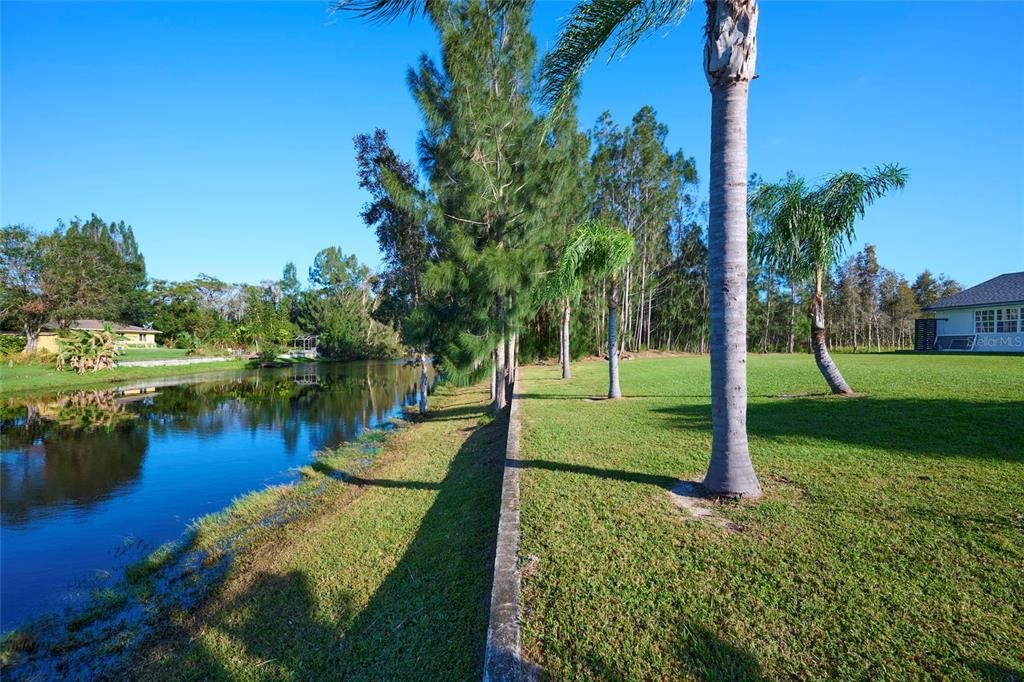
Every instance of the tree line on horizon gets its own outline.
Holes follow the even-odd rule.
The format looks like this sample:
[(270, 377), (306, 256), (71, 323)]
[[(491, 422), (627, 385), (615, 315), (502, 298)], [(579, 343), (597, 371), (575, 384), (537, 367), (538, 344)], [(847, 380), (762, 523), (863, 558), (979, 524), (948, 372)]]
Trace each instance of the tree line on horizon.
[(285, 264), (281, 279), (256, 283), (229, 283), (204, 273), (184, 282), (147, 278), (144, 256), (136, 243), (132, 227), (122, 222), (106, 222), (94, 214), (87, 221), (75, 218), (49, 232), (37, 232), (18, 224), (0, 229), (0, 329), (23, 334), (26, 352), (34, 352), (39, 334), (46, 328), (67, 329), (77, 319), (94, 319), (153, 327), (161, 332), (160, 344), (193, 351), (249, 348), (259, 354), (273, 354), (286, 347), (297, 334), (316, 335), (323, 355), (338, 358), (395, 357), (403, 353), (396, 331), (375, 312), (382, 299), (376, 295), (377, 277), (353, 255), (346, 255), (339, 247), (329, 247), (316, 254), (309, 269), (307, 286), (303, 286), (294, 263)]

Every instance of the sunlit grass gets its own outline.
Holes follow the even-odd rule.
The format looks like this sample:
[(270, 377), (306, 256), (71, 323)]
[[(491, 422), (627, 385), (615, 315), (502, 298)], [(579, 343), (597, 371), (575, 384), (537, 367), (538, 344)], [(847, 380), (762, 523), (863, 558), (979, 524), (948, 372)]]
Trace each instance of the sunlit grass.
[[(303, 482), (287, 488), (273, 488), (239, 499), (222, 513), (203, 519), (195, 525), (195, 547), (215, 548), (235, 532), (249, 537), (218, 591), (198, 610), (171, 612), (166, 626), (153, 636), (129, 665), (133, 675), (145, 679), (471, 679), (480, 677), (487, 619), (505, 429), (476, 424), (487, 408), (485, 393), (478, 388), (447, 389), (431, 398), (431, 415), (423, 422), (388, 433), (375, 432), (355, 443), (322, 453), (313, 464), (302, 469)], [(292, 504), (307, 504), (305, 512), (283, 524), (267, 523)]]
[(43, 393), (84, 388), (112, 387), (127, 382), (167, 376), (242, 369), (249, 365), (246, 360), (229, 360), (217, 362), (174, 366), (140, 367), (123, 367), (79, 374), (72, 371), (58, 371), (51, 364), (0, 362), (0, 397), (11, 398)]
[(738, 533), (691, 520), (671, 503), (667, 490), (676, 479), (702, 479), (710, 449), (708, 358), (687, 357), (629, 361), (622, 364), (622, 402), (586, 400), (607, 392), (607, 368), (600, 362), (578, 364), (571, 381), (562, 382), (555, 367), (526, 369), (521, 484), (525, 604), (524, 647), (551, 677), (563, 679), (939, 678), (1018, 679), (1024, 669), (1024, 438), (1024, 357), (877, 355), (836, 357), (858, 398), (830, 398), (810, 356), (750, 356), (750, 448), (765, 491), (763, 502), (720, 505), (716, 511), (739, 527)]

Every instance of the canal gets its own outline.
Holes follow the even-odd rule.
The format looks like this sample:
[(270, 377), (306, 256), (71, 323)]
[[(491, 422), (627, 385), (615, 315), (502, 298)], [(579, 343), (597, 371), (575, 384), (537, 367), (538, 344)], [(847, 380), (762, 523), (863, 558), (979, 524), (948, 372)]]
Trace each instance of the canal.
[(0, 408), (0, 629), (16, 627), (28, 618), (79, 604), (93, 592), (118, 579), (123, 568), (166, 541), (180, 537), (193, 519), (224, 508), (235, 498), (266, 486), (295, 481), (298, 468), (310, 462), (316, 451), (355, 439), (365, 430), (381, 427), (416, 403), (418, 368), (396, 361), (306, 364), (277, 369), (245, 370), (115, 389), (78, 391), (9, 401)]

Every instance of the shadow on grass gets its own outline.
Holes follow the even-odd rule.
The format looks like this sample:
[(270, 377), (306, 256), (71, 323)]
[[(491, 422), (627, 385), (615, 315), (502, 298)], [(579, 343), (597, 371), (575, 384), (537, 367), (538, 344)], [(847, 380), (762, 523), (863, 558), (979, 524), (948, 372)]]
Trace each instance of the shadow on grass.
[(966, 666), (979, 674), (984, 681), (991, 682), (1022, 682), (1024, 679), (1024, 670), (1016, 669), (999, 664), (989, 663), (984, 661), (974, 660), (965, 661)]
[[(607, 400), (607, 394), (548, 394), (526, 393), (521, 395), (522, 398), (532, 400)], [(709, 399), (709, 394), (699, 395), (682, 395), (676, 394), (672, 395), (658, 394), (623, 394), (622, 400), (637, 399), (646, 399), (651, 398), (658, 399), (669, 398), (676, 399), (680, 398)], [(531, 379), (531, 383), (536, 380)]]
[(679, 482), (677, 478), (646, 473), (617, 470), (542, 460), (520, 460), (509, 464), (521, 469), (535, 469), (581, 475), (586, 475), (609, 480), (650, 485), (670, 489)]
[(429, 414), (428, 421), (449, 421), (462, 420), (475, 415), (482, 415), (486, 413), (486, 409), (482, 409), (479, 405), (474, 404), (449, 407)]
[[(277, 679), (474, 679), (482, 675), (500, 497), (506, 426), (505, 421), (476, 429), (461, 446), (441, 483), (356, 478), (351, 483), (387, 487), (437, 490), (437, 495), (403, 554), (364, 606), (354, 603), (353, 595), (345, 590), (324, 596), (324, 586), (312, 589), (315, 571), (293, 571), (284, 575), (262, 574), (207, 622), (193, 624), (160, 641), (167, 649), (156, 665), (171, 677), (195, 679), (238, 678), (239, 671), (228, 666), (231, 649), (241, 649), (258, 662), (240, 672), (246, 677)], [(195, 630), (216, 630), (231, 640), (226, 650), (210, 651)], [(184, 659), (186, 671), (178, 670), (177, 659)], [(465, 413), (486, 411), (478, 405)], [(186, 653), (184, 642), (194, 642)]]
[[(1024, 457), (1024, 431), (1010, 425), (1024, 423), (1024, 401), (976, 402), (951, 399), (903, 399), (855, 397), (839, 400), (798, 398), (748, 404), (747, 426), (749, 435), (768, 439), (801, 438), (867, 448), (874, 448), (932, 456), (972, 457), (1008, 461), (1021, 461)], [(710, 405), (680, 405), (654, 410), (670, 417), (675, 428), (710, 432)]]
[(501, 490), (506, 424), (502, 421), (474, 430), (453, 460), (435, 500), (402, 558), (347, 629), (342, 650), (344, 657), (334, 673), (346, 679), (363, 675), (373, 679), (445, 678), (468, 679), (481, 677)]
[(679, 637), (675, 644), (675, 652), (679, 659), (681, 668), (698, 680), (717, 681), (732, 681), (745, 680), (756, 681), (765, 679), (762, 674), (756, 657), (749, 652), (723, 639), (706, 627), (698, 625), (690, 626), (683, 625), (678, 633)]

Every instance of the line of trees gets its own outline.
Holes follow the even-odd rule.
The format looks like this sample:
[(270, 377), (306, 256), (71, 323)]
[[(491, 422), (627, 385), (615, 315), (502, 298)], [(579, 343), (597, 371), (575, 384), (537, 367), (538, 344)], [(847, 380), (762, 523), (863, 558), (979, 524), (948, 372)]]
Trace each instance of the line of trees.
[(27, 350), (34, 353), (40, 331), (50, 322), (65, 326), (75, 319), (94, 317), (140, 323), (147, 314), (147, 284), (144, 259), (135, 240), (132, 228), (123, 222), (105, 222), (93, 214), (87, 222), (76, 218), (66, 225), (61, 221), (52, 232), (39, 234), (22, 225), (7, 226), (0, 230), (0, 323), (4, 328), (23, 332)]
[[(356, 138), (361, 184), (372, 195), (363, 218), (376, 229), (385, 260), (382, 314), (398, 328), (406, 344), (435, 355), (448, 375), (491, 372), (494, 411), (502, 410), (518, 358), (562, 356), (563, 377), (570, 377), (569, 355), (608, 350), (610, 397), (618, 397), (617, 353), (651, 348), (711, 352), (712, 454), (704, 487), (714, 493), (757, 496), (760, 490), (748, 456), (745, 426), (746, 352), (813, 349), (833, 390), (850, 391), (827, 354), (829, 328), (841, 344), (852, 334), (854, 348), (906, 347), (910, 322), (926, 298), (896, 273), (838, 262), (854, 237), (854, 224), (872, 202), (906, 182), (907, 173), (898, 166), (835, 175), (818, 188), (794, 178), (756, 192), (748, 208), (746, 113), (749, 85), (755, 75), (757, 0), (722, 0), (706, 2), (704, 65), (712, 98), (711, 153), (708, 203), (697, 199), (698, 173), (693, 159), (666, 146), (668, 128), (645, 106), (622, 128), (604, 113), (589, 136), (577, 132), (575, 102), (580, 76), (606, 43), (620, 54), (651, 33), (682, 20), (691, 4), (671, 1), (587, 0), (571, 10), (553, 51), (538, 64), (528, 25), (530, 2), (412, 2), (408, 0), (344, 0), (337, 8), (383, 22), (411, 13), (424, 15), (436, 29), (442, 47), (439, 61), (424, 55), (407, 79), (424, 121), (419, 143), (419, 168), (398, 158), (382, 130)], [(956, 290), (955, 282), (940, 279), (939, 294)], [(758, 201), (778, 187), (777, 203)]]
[(320, 250), (308, 271), (308, 286), (301, 285), (295, 264), (287, 263), (280, 279), (253, 284), (231, 284), (203, 273), (187, 281), (150, 280), (131, 226), (121, 222), (105, 222), (94, 214), (87, 220), (74, 219), (44, 234), (19, 224), (0, 229), (0, 329), (18, 332), (25, 336), (25, 351), (35, 352), (39, 333), (50, 324), (66, 330), (77, 319), (95, 319), (154, 327), (162, 332), (160, 343), (195, 351), (203, 349), (250, 349), (260, 354), (273, 354), (287, 345), (296, 334), (318, 335), (320, 353), (337, 358), (398, 357), (404, 351), (396, 330), (377, 309), (386, 300), (379, 295), (380, 281), (367, 267), (335, 246)]

